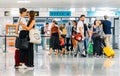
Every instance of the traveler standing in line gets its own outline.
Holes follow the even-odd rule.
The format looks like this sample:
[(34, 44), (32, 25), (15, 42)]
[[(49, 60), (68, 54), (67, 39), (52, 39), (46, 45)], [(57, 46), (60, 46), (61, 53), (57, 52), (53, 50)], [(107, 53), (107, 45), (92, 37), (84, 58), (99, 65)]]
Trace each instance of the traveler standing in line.
[[(72, 36), (74, 36), (78, 33), (77, 32), (77, 21), (74, 20), (73, 22), (72, 31)], [(74, 37), (72, 39), (73, 51), (75, 52), (77, 44), (77, 42), (74, 38)]]
[[(21, 22), (26, 25), (27, 25), (27, 22), (25, 18), (23, 17), (27, 16), (27, 9), (25, 8), (21, 8), (19, 9), (20, 13), (20, 16), (17, 23), (18, 23), (17, 29), (17, 32), (16, 32), (19, 36), (19, 34), (22, 29), (21, 24), (20, 26), (19, 22)], [(20, 49), (18, 50), (20, 54), (20, 59), (19, 59), (21, 63), (20, 66), (21, 64), (23, 68), (27, 68), (28, 67), (24, 64), (26, 64), (25, 57), (26, 55), (27, 57), (26, 52), (27, 51), (24, 51)], [(17, 65), (15, 65), (15, 68), (19, 68), (19, 66)]]
[(63, 56), (61, 55), (66, 54), (65, 43), (64, 36), (62, 34), (60, 37), (60, 48), (59, 48), (61, 51), (60, 55)]
[(111, 44), (111, 21), (108, 20), (109, 17), (105, 15), (104, 17), (104, 21), (102, 22), (103, 24), (103, 30), (105, 34), (105, 40), (106, 46), (108, 46), (112, 47)]
[(82, 57), (86, 57), (85, 53), (84, 55), (83, 52), (84, 48), (85, 50), (84, 42), (85, 38), (84, 33), (85, 32), (84, 29), (84, 25), (85, 15), (81, 15), (79, 19), (79, 21), (77, 25), (77, 34), (81, 34), (82, 36), (82, 40), (81, 41), (77, 41), (77, 43), (76, 52), (74, 56), (75, 56), (76, 58), (79, 51)]
[(66, 38), (67, 31), (65, 27), (65, 24), (61, 24), (63, 25), (60, 25), (60, 30), (61, 34), (64, 39)]
[[(67, 32), (66, 37), (66, 47), (67, 51), (71, 52), (69, 51), (71, 50), (72, 51), (72, 48), (70, 42), (73, 43), (71, 41), (71, 37), (72, 33), (71, 35), (72, 31), (72, 26), (70, 22), (69, 21), (66, 27)], [(69, 49), (69, 45), (70, 47), (71, 49)]]
[(52, 51), (55, 50), (56, 50), (55, 56), (56, 55), (58, 55), (59, 44), (60, 42), (59, 43), (59, 38), (60, 34), (59, 29), (57, 25), (57, 23), (58, 22), (54, 21), (52, 23), (50, 34), (51, 34), (50, 41), (50, 51), (48, 55), (52, 55)]
[[(29, 21), (27, 25), (23, 24), (25, 23), (20, 22), (20, 24), (22, 27), (22, 33), (20, 35), (21, 38), (24, 38), (25, 36), (25, 34), (29, 37), (29, 31), (33, 28), (35, 27), (35, 12), (34, 11), (30, 11), (28, 15)], [(33, 47), (33, 43), (29, 43), (28, 49), (21, 49), (21, 51), (27, 52), (27, 56), (26, 63), (27, 67), (34, 67), (34, 54)], [(21, 61), (19, 68), (25, 68), (23, 67), (21, 66), (25, 64), (21, 63), (25, 60), (24, 59), (23, 57), (25, 57), (25, 53), (22, 57), (21, 55), (20, 61)], [(29, 38), (28, 39), (29, 42)]]
[(42, 49), (45, 50), (45, 42), (48, 40), (44, 37), (43, 36), (48, 35), (50, 30), (49, 29), (49, 23), (46, 23), (45, 26), (44, 25), (41, 29), (41, 33), (42, 35), (41, 34), (42, 38), (41, 36), (42, 40)]
[(84, 34), (85, 38), (84, 43), (85, 50), (87, 50), (87, 48), (90, 36), (90, 31), (87, 24), (84, 23)]
[(92, 26), (91, 30), (92, 28), (92, 32), (93, 46), (93, 55), (97, 57), (101, 56), (103, 53), (102, 42), (104, 46), (103, 39), (103, 29), (101, 23), (101, 21), (97, 20), (94, 22), (93, 28)]
[(44, 26), (45, 37), (46, 35), (45, 40), (45, 48), (47, 48), (46, 44), (47, 45), (49, 45), (50, 41), (50, 38), (47, 36), (50, 36), (50, 32), (49, 23), (46, 23), (45, 28)]

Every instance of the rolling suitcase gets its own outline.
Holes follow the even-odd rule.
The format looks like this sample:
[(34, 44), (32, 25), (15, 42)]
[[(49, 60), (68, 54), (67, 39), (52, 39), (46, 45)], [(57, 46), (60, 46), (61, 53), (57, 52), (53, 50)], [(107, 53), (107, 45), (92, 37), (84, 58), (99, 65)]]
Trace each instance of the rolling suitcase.
[(103, 49), (103, 53), (104, 52), (106, 56), (111, 57), (113, 57), (115, 54), (114, 50), (110, 47), (104, 47)]
[[(15, 67), (19, 66), (20, 60), (20, 50), (16, 49), (15, 52), (14, 58), (15, 62)], [(25, 65), (27, 62), (27, 56), (25, 56)]]
[(15, 51), (15, 58), (14, 56), (15, 60), (15, 66), (19, 66), (20, 58), (20, 52), (17, 48)]

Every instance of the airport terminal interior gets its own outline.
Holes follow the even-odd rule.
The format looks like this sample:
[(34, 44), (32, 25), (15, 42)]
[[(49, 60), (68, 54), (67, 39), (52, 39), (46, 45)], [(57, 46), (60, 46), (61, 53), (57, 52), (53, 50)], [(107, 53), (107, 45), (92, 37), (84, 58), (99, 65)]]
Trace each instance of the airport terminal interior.
[[(120, 25), (120, 1), (118, 0), (0, 0), (0, 76), (120, 76), (120, 29), (119, 31)], [(31, 61), (33, 60), (33, 67), (29, 67), (26, 65), (24, 65), (28, 67), (26, 68), (19, 68), (23, 63), (19, 64), (18, 68), (17, 69), (15, 65), (16, 65), (16, 57), (18, 56), (15, 51), (20, 51), (20, 56), (21, 58), (22, 53), (16, 46), (16, 41), (18, 37), (18, 33), (16, 33), (18, 30), (18, 25), (25, 26), (23, 25), (21, 20), (21, 25), (19, 21), (20, 16), (20, 12), (23, 7), (27, 10), (27, 14), (31, 12), (31, 10), (35, 12), (35, 28), (33, 28), (40, 32), (39, 33), (40, 42), (36, 43), (32, 43), (33, 45), (33, 53), (28, 57), (27, 53), (24, 59), (26, 59), (26, 63), (27, 63), (27, 58)], [(76, 49), (80, 50), (81, 49), (79, 45), (82, 45), (78, 43), (80, 43), (84, 37), (81, 37), (81, 41), (77, 41), (76, 35), (74, 35), (76, 39), (72, 38), (73, 34), (70, 33), (73, 31), (69, 31), (70, 27), (68, 26), (70, 25), (72, 30), (74, 27), (73, 21), (79, 22), (80, 19), (82, 19), (81, 15), (85, 16), (84, 22), (83, 23), (88, 26), (87, 28), (89, 33), (88, 34), (85, 38), (86, 38), (86, 45), (84, 41), (84, 46), (88, 47), (81, 52), (85, 51), (84, 55), (79, 51), (77, 55), (76, 54)], [(110, 22), (110, 40), (108, 40), (110, 46), (107, 46), (107, 43), (105, 40), (107, 39), (108, 35), (104, 33), (103, 38), (100, 37), (98, 42), (105, 43), (106, 45), (105, 47), (103, 44), (96, 44), (95, 46), (95, 40), (94, 42), (95, 36), (93, 31), (91, 36), (91, 30), (94, 30), (95, 22), (99, 21), (101, 26), (102, 23), (103, 30), (104, 32), (104, 21), (105, 23), (104, 17), (106, 17), (109, 19), (105, 19)], [(51, 52), (52, 41), (54, 43), (60, 43), (52, 36), (51, 32), (53, 27), (54, 22), (54, 20), (56, 25), (54, 27), (58, 27), (64, 26), (65, 31), (64, 35), (65, 37), (61, 36), (63, 35), (63, 28), (60, 32), (61, 35), (59, 40), (63, 37), (63, 41), (64, 47), (60, 45), (62, 49), (66, 49), (64, 54), (60, 48), (58, 52), (56, 51), (59, 49), (52, 49), (52, 55)], [(98, 47), (97, 50), (100, 46), (102, 54), (98, 55), (95, 51), (95, 55), (94, 52), (95, 47)], [(79, 23), (77, 23), (76, 30), (77, 34), (80, 34), (79, 29)], [(29, 20), (29, 16), (26, 15), (24, 18), (26, 22), (30, 22)], [(91, 43), (92, 49), (92, 53), (89, 52), (89, 43)], [(111, 52), (109, 51), (113, 51), (114, 52), (110, 56), (106, 54), (107, 53)], [(104, 48), (111, 49), (106, 52), (105, 52)], [(47, 31), (45, 31), (46, 24), (48, 24)], [(76, 43), (77, 48), (74, 47), (74, 43), (72, 42), (76, 42), (75, 45)], [(31, 60), (29, 59), (33, 54), (33, 59)], [(55, 48), (56, 47), (58, 46), (54, 44)], [(27, 50), (28, 53), (31, 50)], [(109, 27), (106, 28), (107, 30)], [(31, 36), (30, 41), (32, 37)], [(100, 41), (103, 40), (103, 42)], [(57, 54), (58, 53), (58, 55), (54, 55)], [(30, 31), (29, 34), (30, 36)], [(91, 38), (89, 37), (92, 36)], [(108, 25), (109, 26), (109, 22)]]

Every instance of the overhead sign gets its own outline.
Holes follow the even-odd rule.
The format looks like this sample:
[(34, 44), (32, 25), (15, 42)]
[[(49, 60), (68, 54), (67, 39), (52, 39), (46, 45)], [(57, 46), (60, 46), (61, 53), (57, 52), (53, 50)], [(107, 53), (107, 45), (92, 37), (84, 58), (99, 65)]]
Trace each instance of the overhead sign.
[[(39, 11), (33, 11), (35, 12), (35, 16), (39, 16)], [(30, 11), (27, 11), (28, 14)]]
[(71, 16), (71, 11), (50, 11), (49, 14), (49, 16), (54, 16), (52, 17), (57, 16)]
[(10, 11), (5, 11), (4, 14), (4, 16), (10, 16)]
[(116, 11), (116, 16), (120, 16), (120, 11)]
[(87, 16), (102, 16), (106, 15), (111, 16), (116, 16), (116, 12), (112, 11), (87, 11)]

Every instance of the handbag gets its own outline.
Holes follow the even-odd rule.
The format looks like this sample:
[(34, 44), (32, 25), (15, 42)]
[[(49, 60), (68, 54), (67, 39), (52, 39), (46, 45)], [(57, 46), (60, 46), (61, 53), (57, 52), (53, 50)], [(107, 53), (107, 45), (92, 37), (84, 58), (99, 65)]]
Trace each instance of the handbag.
[(60, 38), (60, 46), (66, 45), (65, 44), (64, 39), (62, 38)]
[(36, 29), (31, 29), (29, 32), (30, 43), (39, 44), (41, 43), (41, 40), (40, 31), (39, 31)]
[(22, 39), (19, 37), (17, 37), (15, 43), (15, 47), (19, 49), (28, 49), (29, 44), (28, 39), (27, 37)]
[(80, 34), (76, 34), (75, 36), (75, 40), (80, 41), (82, 40), (82, 35)]
[(15, 43), (15, 47), (19, 49), (28, 49), (29, 43), (28, 39), (29, 41), (28, 35), (28, 31), (22, 30), (21, 30), (19, 34), (19, 37), (16, 37)]
[(88, 54), (93, 54), (93, 46), (92, 42), (89, 42), (87, 50)]

